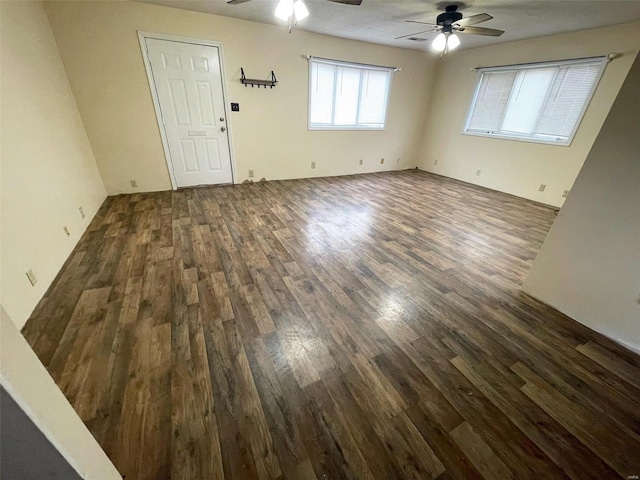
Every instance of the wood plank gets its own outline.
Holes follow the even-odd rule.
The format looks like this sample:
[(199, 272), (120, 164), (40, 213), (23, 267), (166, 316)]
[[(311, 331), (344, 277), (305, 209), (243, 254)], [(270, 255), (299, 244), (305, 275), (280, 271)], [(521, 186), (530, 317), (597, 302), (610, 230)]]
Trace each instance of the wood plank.
[(604, 348), (592, 341), (590, 341), (583, 345), (579, 345), (575, 348), (577, 350), (597, 363), (604, 367), (612, 373), (640, 390), (640, 368), (618, 357)]
[(108, 197), (25, 326), (24, 335), (104, 450), (127, 479), (431, 479), (590, 479), (626, 477), (640, 472), (640, 357), (519, 291), (555, 215), (552, 208), (421, 171), (406, 171), (196, 188)]
[(584, 409), (578, 407), (523, 365), (518, 362), (511, 368), (520, 376), (528, 382), (520, 389), (541, 408), (553, 417), (590, 449), (623, 477), (627, 477), (640, 469), (640, 458), (637, 454), (640, 450), (640, 444), (637, 440), (626, 437), (612, 423), (601, 417), (597, 418)]
[(451, 437), (482, 475), (487, 480), (494, 480), (517, 479), (517, 473), (512, 472), (491, 449), (486, 443), (472, 428), (467, 421), (463, 423), (450, 432)]
[[(458, 355), (451, 362), (479, 389), (498, 407), (503, 411), (518, 428), (541, 448), (545, 454), (564, 470), (568, 476), (577, 480), (583, 478), (601, 479), (615, 476), (615, 472), (598, 458), (594, 458), (592, 453), (580, 442), (532, 402), (515, 386), (506, 381), (496, 372), (486, 365), (478, 364), (472, 364)], [(589, 472), (585, 472), (575, 466), (588, 462), (591, 466)]]

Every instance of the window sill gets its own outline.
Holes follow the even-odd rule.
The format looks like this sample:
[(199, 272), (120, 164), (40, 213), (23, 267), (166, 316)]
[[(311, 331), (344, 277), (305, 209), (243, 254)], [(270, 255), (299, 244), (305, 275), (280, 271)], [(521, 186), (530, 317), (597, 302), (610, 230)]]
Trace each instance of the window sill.
[(515, 141), (529, 143), (533, 143), (550, 145), (568, 147), (571, 145), (573, 139), (571, 138), (563, 142), (559, 141), (550, 140), (546, 140), (541, 138), (537, 138), (521, 137), (503, 134), (488, 134), (477, 132), (462, 131), (462, 135), (466, 135), (480, 137)]
[(387, 127), (381, 127), (359, 126), (334, 126), (336, 125), (322, 126), (308, 125), (308, 131), (385, 131)]

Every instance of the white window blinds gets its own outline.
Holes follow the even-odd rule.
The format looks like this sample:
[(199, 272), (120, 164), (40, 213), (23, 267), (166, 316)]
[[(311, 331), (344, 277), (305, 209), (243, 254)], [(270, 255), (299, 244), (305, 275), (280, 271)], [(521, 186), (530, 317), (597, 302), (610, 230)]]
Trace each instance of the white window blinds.
[(582, 112), (589, 100), (601, 73), (602, 64), (588, 64), (586, 65), (579, 65), (559, 67), (550, 90), (550, 94), (543, 111), (537, 129), (538, 133), (546, 135), (557, 136), (566, 138), (570, 136), (575, 125), (579, 122)]
[(334, 100), (333, 100), (336, 71), (335, 67), (326, 64), (316, 63), (311, 70), (310, 115), (310, 121), (320, 124), (330, 124), (333, 120), (333, 112)]
[(480, 135), (519, 139), (569, 145), (593, 93), (605, 65), (605, 57), (601, 58), (512, 67), (480, 70), (480, 76), (470, 108), (464, 132)]
[(386, 120), (386, 114), (393, 70), (388, 68), (353, 64), (311, 58), (310, 62), (309, 103), (309, 129), (384, 129)]
[(477, 131), (495, 132), (499, 130), (509, 98), (512, 86), (517, 72), (489, 72), (482, 76), (477, 94), (477, 101), (470, 120), (468, 128)]

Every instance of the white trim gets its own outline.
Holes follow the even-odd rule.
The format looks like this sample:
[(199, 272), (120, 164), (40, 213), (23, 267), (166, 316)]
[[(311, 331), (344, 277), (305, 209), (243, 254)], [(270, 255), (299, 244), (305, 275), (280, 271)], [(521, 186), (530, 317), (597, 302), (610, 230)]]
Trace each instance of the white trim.
[(157, 92), (155, 87), (155, 83), (151, 69), (149, 56), (146, 44), (146, 38), (156, 38), (149, 35), (148, 36), (141, 32), (138, 32), (138, 36), (145, 70), (151, 94), (158, 127), (165, 156), (165, 162), (166, 162), (173, 190), (177, 190), (177, 183), (173, 169), (173, 165), (170, 154), (167, 137), (162, 118)]
[(215, 46), (218, 46), (220, 65), (222, 89), (223, 90), (224, 110), (227, 127), (227, 132), (232, 178), (232, 183), (235, 184), (239, 183), (235, 158), (235, 152), (232, 131), (232, 123), (230, 115), (229, 115), (231, 111), (228, 99), (229, 97), (227, 89), (225, 62), (223, 48), (221, 42), (214, 42), (219, 44)]
[(606, 60), (607, 64), (610, 60), (610, 56), (615, 54), (610, 54), (608, 55), (603, 55), (597, 56), (563, 60), (544, 61), (520, 64), (514, 64), (497, 66), (483, 67), (478, 67), (471, 69), (477, 71), (485, 71), (489, 72), (493, 71), (512, 70), (516, 69), (519, 70), (544, 67), (560, 66), (572, 64), (589, 63), (595, 60)]
[(526, 282), (521, 288), (521, 292), (552, 308), (576, 322), (581, 324), (589, 329), (598, 333), (627, 349), (635, 353), (640, 355), (640, 344), (631, 343), (614, 333), (609, 331), (601, 325), (594, 325), (575, 318), (572, 313), (567, 310), (569, 309), (562, 308), (555, 304), (548, 301), (536, 292), (531, 291), (529, 286)]
[(372, 126), (364, 124), (358, 125), (346, 125), (342, 126), (338, 125), (331, 125), (311, 124), (308, 126), (308, 130), (313, 131), (378, 131), (385, 131), (387, 127), (380, 127)]
[(504, 134), (502, 133), (487, 133), (463, 130), (462, 133), (464, 135), (474, 136), (488, 138), (493, 138), (497, 139), (518, 141), (522, 142), (531, 143), (537, 143), (550, 145), (563, 146), (568, 147), (572, 143), (569, 141), (563, 141), (545, 140), (544, 138), (536, 137), (528, 137)]
[[(607, 56), (597, 56), (585, 58), (569, 60), (542, 62), (527, 64), (480, 68), (476, 69), (478, 73), (478, 77), (472, 99), (469, 105), (465, 122), (461, 133), (465, 135), (512, 140), (531, 143), (537, 143), (567, 147), (571, 146), (572, 142), (598, 86), (607, 65), (609, 61)], [(599, 60), (601, 64), (597, 77), (591, 90), (584, 104), (581, 112), (567, 140), (548, 140), (543, 137), (530, 136), (513, 134), (513, 135), (503, 132), (496, 133), (477, 131), (469, 131), (468, 129), (476, 104), (477, 98), (482, 82), (483, 74), (499, 71), (518, 71), (526, 69), (555, 67), (568, 65), (594, 63)]]
[(166, 161), (173, 190), (178, 188), (169, 149), (167, 136), (162, 117), (158, 95), (156, 90), (148, 52), (146, 42), (146, 38), (205, 46), (217, 47), (219, 56), (221, 79), (223, 95), (224, 113), (225, 114), (232, 179), (232, 183), (238, 183), (237, 171), (234, 152), (232, 135), (231, 120), (227, 103), (228, 96), (227, 91), (223, 49), (221, 42), (149, 32), (138, 31), (138, 37), (143, 58), (143, 61), (153, 103)]
[(322, 63), (330, 65), (335, 65), (363, 69), (372, 70), (387, 71), (394, 72), (399, 71), (399, 67), (391, 67), (376, 65), (354, 62), (317, 57), (310, 56), (306, 58), (308, 59), (309, 63), (314, 62), (318, 63)]

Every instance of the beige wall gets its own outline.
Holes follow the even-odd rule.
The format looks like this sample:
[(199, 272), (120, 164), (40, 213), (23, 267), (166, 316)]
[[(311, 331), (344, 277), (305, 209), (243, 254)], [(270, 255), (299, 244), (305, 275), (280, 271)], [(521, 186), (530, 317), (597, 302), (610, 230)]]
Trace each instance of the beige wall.
[[(18, 327), (22, 326), (50, 284), (106, 196), (98, 170), (68, 83), (44, 9), (40, 2), (21, 2), (1, 1), (1, 116), (1, 228), (2, 260), (1, 285), (2, 304)], [(31, 268), (39, 280), (33, 288), (24, 273)], [(86, 218), (82, 219), (78, 210), (79, 205), (85, 209)], [(65, 224), (72, 234), (68, 238), (63, 231)]]
[[(415, 167), (435, 59), (420, 52), (390, 48), (295, 30), (290, 36), (285, 28), (146, 4), (123, 2), (51, 2), (46, 4), (47, 12), (108, 193), (132, 192), (130, 179), (137, 180), (139, 192), (169, 189), (170, 183), (136, 31), (144, 31), (219, 41), (223, 43), (229, 102), (240, 102), (240, 113), (230, 113), (230, 124), (240, 182), (248, 178), (248, 169), (254, 169), (256, 178), (278, 179), (332, 175)], [(383, 132), (342, 131), (336, 132), (307, 132), (308, 65), (302, 54), (402, 67), (402, 71), (394, 74), (387, 130)], [(245, 88), (239, 82), (241, 66), (250, 77), (266, 78), (273, 68), (279, 81), (275, 89)], [(309, 167), (312, 161), (318, 163), (315, 171)]]
[(538, 298), (586, 325), (624, 344), (640, 353), (640, 56), (638, 56), (602, 128), (567, 200), (535, 261), (524, 285), (524, 291)]
[[(420, 155), (420, 168), (444, 175), (555, 206), (562, 206), (562, 191), (570, 189), (590, 149), (640, 46), (640, 22), (628, 24), (459, 51), (451, 54), (440, 61)], [(608, 64), (595, 94), (570, 147), (463, 135), (462, 131), (478, 75), (470, 69), (474, 67), (500, 65), (604, 55), (613, 52), (618, 52), (624, 55)], [(541, 183), (547, 185), (544, 192), (537, 191)], [(477, 169), (482, 171), (480, 176), (476, 176)]]
[(52, 379), (33, 351), (0, 305), (0, 383), (73, 468), (86, 480), (116, 480), (122, 478), (118, 472)]

